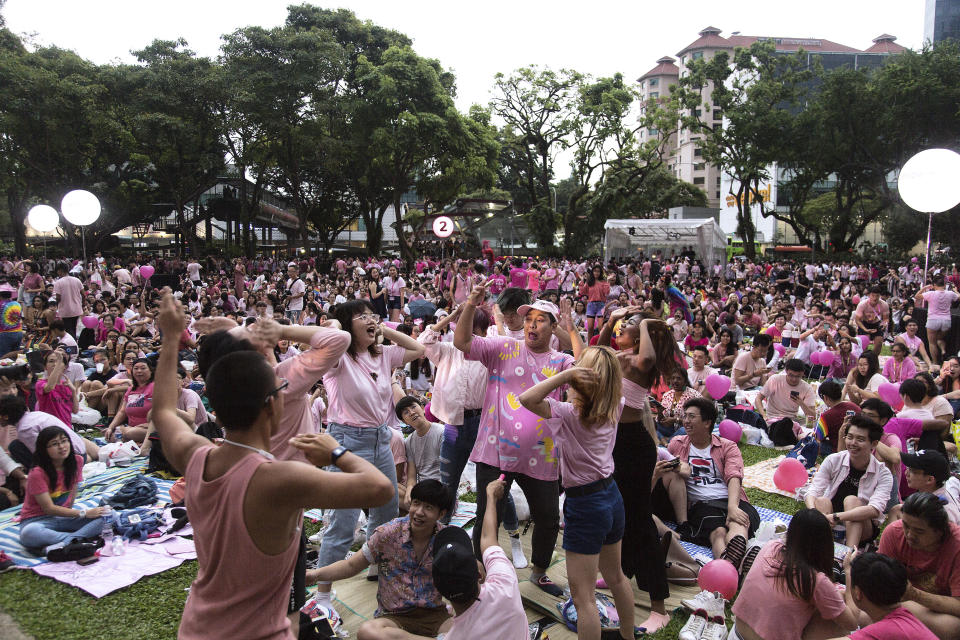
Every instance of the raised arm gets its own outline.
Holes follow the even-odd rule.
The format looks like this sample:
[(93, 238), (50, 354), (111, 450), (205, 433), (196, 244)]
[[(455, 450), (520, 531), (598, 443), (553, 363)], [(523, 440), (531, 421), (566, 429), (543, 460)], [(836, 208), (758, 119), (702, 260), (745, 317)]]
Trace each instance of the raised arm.
[(391, 342), (404, 348), (405, 350), (403, 362), (405, 364), (424, 356), (424, 346), (410, 336), (390, 328), (384, 325), (380, 325), (383, 336)]
[(533, 413), (545, 419), (551, 418), (552, 414), (549, 403), (546, 402), (546, 398), (559, 387), (570, 382), (573, 378), (580, 378), (586, 380), (596, 380), (596, 375), (592, 370), (581, 367), (571, 367), (544, 380), (522, 393), (519, 398), (520, 404)]
[(500, 478), (489, 483), (486, 488), (487, 498), (485, 511), (483, 517), (483, 526), (481, 536), (480, 545), (481, 555), (489, 548), (498, 545), (497, 534), (498, 529), (497, 522), (497, 508), (499, 500), (505, 495), (506, 484), (501, 474)]
[(473, 336), (473, 331), (472, 333), (474, 313), (477, 306), (483, 302), (486, 296), (486, 288), (485, 283), (475, 285), (467, 300), (461, 306), (462, 311), (454, 333), (454, 346), (464, 353), (469, 354)]

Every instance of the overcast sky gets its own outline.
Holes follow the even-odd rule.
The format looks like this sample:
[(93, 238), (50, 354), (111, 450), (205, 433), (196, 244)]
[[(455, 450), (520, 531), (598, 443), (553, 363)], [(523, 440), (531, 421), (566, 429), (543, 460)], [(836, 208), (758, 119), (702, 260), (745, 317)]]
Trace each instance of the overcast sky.
[[(419, 54), (435, 58), (456, 73), (459, 105), (463, 110), (473, 103), (488, 103), (494, 74), (530, 64), (573, 69), (599, 76), (620, 71), (633, 80), (652, 68), (659, 56), (674, 55), (697, 37), (698, 31), (707, 26), (718, 27), (725, 36), (737, 31), (747, 35), (827, 39), (856, 48), (866, 48), (882, 33), (894, 34), (902, 45), (918, 49), (923, 39), (924, 0), (676, 0), (672, 2), (595, 0), (538, 2), (523, 0), (472, 3), (429, 0), (342, 0), (321, 6), (350, 8), (361, 18), (408, 34)], [(29, 34), (37, 44), (51, 44), (70, 49), (98, 63), (133, 60), (129, 53), (157, 39), (185, 38), (200, 55), (217, 56), (221, 35), (249, 24), (269, 27), (283, 24), (289, 0), (166, 0), (162, 2), (137, 0), (8, 0), (4, 12), (8, 27), (18, 34)]]

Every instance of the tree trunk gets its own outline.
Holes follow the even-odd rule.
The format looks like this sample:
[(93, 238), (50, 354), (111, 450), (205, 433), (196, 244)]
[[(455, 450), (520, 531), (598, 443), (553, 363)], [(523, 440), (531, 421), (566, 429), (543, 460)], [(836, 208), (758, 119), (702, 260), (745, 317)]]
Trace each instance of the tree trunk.
[(18, 256), (22, 257), (26, 256), (27, 251), (26, 247), (25, 224), (26, 214), (24, 210), (23, 201), (16, 196), (13, 189), (9, 189), (7, 195), (8, 209), (10, 212), (14, 235), (15, 249)]
[(753, 260), (756, 258), (756, 249), (755, 244), (756, 230), (752, 218), (750, 198), (750, 193), (745, 181), (741, 181), (737, 196), (738, 207), (737, 218), (737, 232), (744, 244), (744, 250), (748, 259)]

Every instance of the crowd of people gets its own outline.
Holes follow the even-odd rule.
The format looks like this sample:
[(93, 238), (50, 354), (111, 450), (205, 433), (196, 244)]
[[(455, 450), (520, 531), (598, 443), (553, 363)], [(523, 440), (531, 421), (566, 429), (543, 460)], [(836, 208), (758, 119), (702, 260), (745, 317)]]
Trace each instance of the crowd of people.
[[(594, 589), (610, 589), (619, 614), (619, 637), (633, 639), (636, 626), (652, 633), (670, 623), (668, 559), (680, 540), (700, 544), (737, 568), (742, 586), (728, 631), (721, 595), (704, 591), (686, 605), (694, 612), (680, 632), (681, 640), (812, 638), (960, 638), (960, 484), (952, 424), (960, 409), (960, 359), (948, 347), (960, 276), (955, 266), (924, 272), (916, 261), (902, 265), (734, 260), (707, 266), (686, 249), (616, 261), (481, 256), (436, 261), (343, 257), (321, 262), (309, 256), (193, 259), (95, 256), (93, 261), (0, 259), (0, 355), (11, 363), (0, 367), (0, 508), (21, 505), (20, 541), (30, 552), (54, 559), (78, 541), (97, 539), (104, 510), (72, 508), (84, 464), (97, 460), (103, 442), (131, 442), (152, 464), (182, 477), (200, 565), (179, 625), (180, 638), (240, 637), (283, 638), (296, 634), (307, 585), (317, 584), (316, 605), (334, 609), (334, 583), (364, 572), (377, 583), (377, 616), (359, 627), (359, 639), (529, 637), (516, 569), (527, 568), (532, 587), (574, 605), (580, 639), (602, 635)], [(816, 445), (811, 477), (784, 537), (754, 545), (761, 518), (743, 488), (744, 462), (739, 443), (716, 434), (723, 418), (733, 419), (771, 445)], [(477, 517), (471, 534), (450, 524), (464, 486), (476, 493)], [(324, 508), (323, 530), (308, 539), (303, 532), (303, 510)], [(650, 616), (635, 622), (631, 578), (650, 598)], [(561, 536), (568, 585), (547, 574)], [(73, 425), (92, 411), (102, 439), (80, 437)], [(526, 558), (518, 512), (520, 496), (533, 526)], [(729, 390), (713, 398), (711, 378), (728, 377)], [(360, 517), (365, 519), (362, 548), (351, 554)], [(854, 549), (841, 561), (834, 559), (834, 541)], [(509, 558), (497, 541), (501, 524), (511, 545)]]

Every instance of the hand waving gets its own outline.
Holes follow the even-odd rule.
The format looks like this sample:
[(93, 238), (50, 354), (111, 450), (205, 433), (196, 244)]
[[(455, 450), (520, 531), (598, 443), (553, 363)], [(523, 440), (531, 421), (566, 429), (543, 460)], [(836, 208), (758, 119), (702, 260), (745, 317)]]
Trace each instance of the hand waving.
[(160, 311), (157, 323), (159, 328), (164, 336), (179, 336), (185, 327), (185, 318), (182, 306), (174, 297), (169, 288), (165, 287), (163, 293), (160, 305)]

